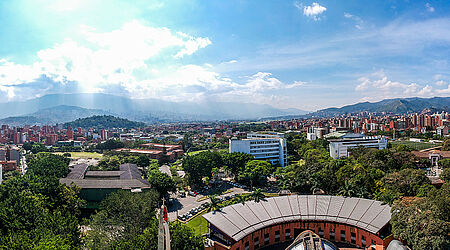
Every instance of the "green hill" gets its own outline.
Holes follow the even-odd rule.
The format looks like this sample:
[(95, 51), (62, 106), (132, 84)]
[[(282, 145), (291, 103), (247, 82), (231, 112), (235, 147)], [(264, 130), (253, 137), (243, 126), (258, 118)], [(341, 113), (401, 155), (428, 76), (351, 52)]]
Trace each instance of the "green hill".
[(112, 116), (108, 115), (95, 115), (90, 117), (77, 119), (75, 121), (69, 122), (64, 124), (64, 128), (69, 126), (73, 128), (79, 127), (86, 128), (104, 129), (115, 128), (135, 128), (144, 127), (147, 125), (142, 122), (130, 121), (130, 120)]
[(383, 112), (397, 114), (401, 114), (426, 111), (435, 112), (450, 111), (450, 97), (416, 98), (418, 97), (408, 98), (387, 99), (377, 102), (372, 103), (368, 102), (359, 103), (345, 106), (340, 108), (330, 108), (317, 111), (309, 114), (308, 116), (325, 117), (329, 117), (336, 116), (344, 114), (348, 114), (362, 112)]

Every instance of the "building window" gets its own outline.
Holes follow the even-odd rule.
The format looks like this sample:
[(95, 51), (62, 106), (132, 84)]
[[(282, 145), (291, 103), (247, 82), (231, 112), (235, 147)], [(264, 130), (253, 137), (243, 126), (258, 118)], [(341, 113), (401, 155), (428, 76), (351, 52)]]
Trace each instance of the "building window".
[(346, 235), (345, 232), (346, 234), (345, 230), (341, 230), (341, 241), (345, 241), (346, 239)]
[(361, 238), (362, 245), (360, 246), (365, 247), (366, 245), (366, 239), (364, 235), (362, 235)]
[(285, 237), (286, 239), (290, 239), (290, 229), (286, 229), (285, 232)]
[(257, 237), (255, 238), (254, 239), (254, 246), (255, 248), (259, 248), (259, 238)]
[(330, 232), (330, 240), (333, 240), (334, 242), (335, 238), (335, 233), (333, 229), (331, 229)]
[(264, 244), (267, 245), (269, 244), (269, 239), (270, 241), (269, 234), (268, 233), (264, 235)]
[(351, 242), (352, 244), (356, 244), (356, 233), (352, 232), (351, 233)]
[(280, 231), (278, 230), (276, 231), (275, 232), (275, 242), (279, 242), (280, 240)]
[(245, 250), (249, 250), (249, 242), (247, 242), (249, 241), (245, 242), (244, 248)]
[(320, 228), (319, 227), (318, 235), (323, 238), (324, 234), (324, 231)]

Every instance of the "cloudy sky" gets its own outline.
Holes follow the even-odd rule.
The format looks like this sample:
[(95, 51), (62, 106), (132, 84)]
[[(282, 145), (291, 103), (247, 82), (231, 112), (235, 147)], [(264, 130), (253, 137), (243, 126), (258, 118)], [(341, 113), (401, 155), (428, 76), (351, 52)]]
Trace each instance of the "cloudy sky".
[(172, 0), (168, 1), (70, 0), (51, 1), (47, 0), (0, 1), (0, 102), (29, 99), (52, 93), (107, 93), (135, 98), (157, 98), (174, 101), (222, 101), (264, 103), (283, 108), (293, 107), (307, 110), (396, 97), (413, 97), (450, 96), (450, 4), (448, 0), (437, 1), (397, 0), (375, 1), (371, 0), (321, 1), (255, 0)]

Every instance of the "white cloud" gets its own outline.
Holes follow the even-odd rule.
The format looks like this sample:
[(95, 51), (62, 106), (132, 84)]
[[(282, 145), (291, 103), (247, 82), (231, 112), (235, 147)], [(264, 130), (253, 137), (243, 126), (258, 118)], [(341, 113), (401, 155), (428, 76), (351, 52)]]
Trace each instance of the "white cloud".
[[(320, 20), (319, 14), (320, 15), (327, 10), (327, 8), (315, 2), (313, 2), (311, 6), (305, 6), (303, 9), (303, 14), (308, 17), (310, 17), (317, 21)], [(298, 8), (299, 8), (300, 5), (297, 2), (293, 4)]]
[(404, 83), (396, 81), (389, 80), (384, 71), (379, 71), (374, 73), (367, 77), (362, 77), (358, 79), (359, 84), (356, 86), (355, 90), (365, 95), (360, 100), (371, 101), (376, 101), (388, 98), (411, 97), (429, 97), (447, 95), (450, 93), (450, 87), (446, 89), (440, 89), (434, 88), (429, 85), (421, 86), (416, 83)]
[[(146, 61), (155, 58), (173, 57), (177, 61), (211, 44), (209, 38), (195, 37), (179, 32), (173, 32), (166, 28), (157, 28), (145, 25), (137, 21), (133, 21), (125, 24), (119, 29), (104, 33), (97, 32), (91, 27), (82, 27), (82, 33), (85, 38), (84, 45), (70, 39), (66, 39), (61, 43), (37, 52), (38, 60), (31, 65), (19, 65), (4, 59), (0, 61), (0, 77), (2, 85), (17, 85), (29, 82), (43, 75), (56, 82), (63, 84), (73, 81), (78, 83), (81, 92), (95, 92), (112, 85), (126, 85), (133, 84), (141, 78), (159, 71)], [(143, 76), (138, 77), (137, 71)]]
[(356, 28), (361, 30), (363, 27), (363, 23), (364, 23), (362, 19), (360, 17), (353, 15), (349, 13), (344, 13), (344, 17), (348, 19), (350, 19), (356, 22), (355, 26)]
[[(175, 101), (198, 101), (210, 99), (218, 101), (241, 101), (269, 103), (277, 99), (272, 96), (271, 91), (295, 88), (304, 85), (303, 81), (290, 84), (284, 83), (267, 72), (261, 72), (239, 79), (246, 79), (242, 82), (237, 82), (214, 71), (214, 66), (206, 63), (199, 65), (189, 64), (184, 66), (182, 58), (193, 54), (199, 50), (211, 44), (209, 38), (197, 37), (180, 32), (174, 32), (167, 28), (160, 28), (148, 26), (137, 21), (133, 21), (125, 24), (119, 29), (108, 32), (98, 32), (90, 27), (82, 27), (82, 33), (86, 41), (82, 42), (66, 39), (50, 48), (38, 51), (36, 62), (29, 65), (21, 65), (4, 59), (0, 60), (0, 94), (16, 100), (35, 97), (50, 93), (65, 92), (69, 91), (86, 93), (102, 92), (129, 96), (133, 98), (158, 98)], [(232, 64), (238, 61), (232, 60), (225, 63)]]
[(225, 64), (233, 64), (239, 62), (236, 60), (231, 60), (229, 61), (223, 63)]
[(434, 83), (439, 86), (443, 86), (447, 84), (448, 83), (443, 80), (439, 80)]
[(425, 7), (428, 12), (434, 12), (435, 10), (436, 9), (429, 4), (431, 3), (427, 3), (426, 2)]

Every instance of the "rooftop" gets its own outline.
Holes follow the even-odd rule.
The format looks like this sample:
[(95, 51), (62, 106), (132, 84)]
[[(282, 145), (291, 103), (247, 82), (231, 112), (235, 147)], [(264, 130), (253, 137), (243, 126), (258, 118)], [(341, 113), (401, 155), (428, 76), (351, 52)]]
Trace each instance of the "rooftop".
[(326, 221), (346, 224), (354, 226), (375, 234), (388, 224), (391, 218), (391, 207), (383, 204), (379, 201), (365, 199), (336, 196), (312, 195), (292, 195), (270, 198), (258, 203), (252, 201), (241, 204), (237, 204), (225, 207), (218, 211), (208, 213), (202, 216), (215, 227), (230, 237), (237, 241), (249, 234), (265, 227), (280, 223), (302, 220), (313, 221)]
[[(69, 185), (73, 183), (81, 188), (90, 189), (96, 188), (97, 189), (122, 189), (145, 188), (150, 188), (150, 185), (147, 180), (141, 178), (141, 174), (137, 167), (137, 165), (128, 163), (120, 165), (120, 171), (87, 171), (88, 165), (86, 164), (79, 164), (72, 167), (70, 172), (66, 178), (61, 178), (60, 181), (63, 184)], [(116, 177), (118, 179), (108, 179), (106, 178)]]

